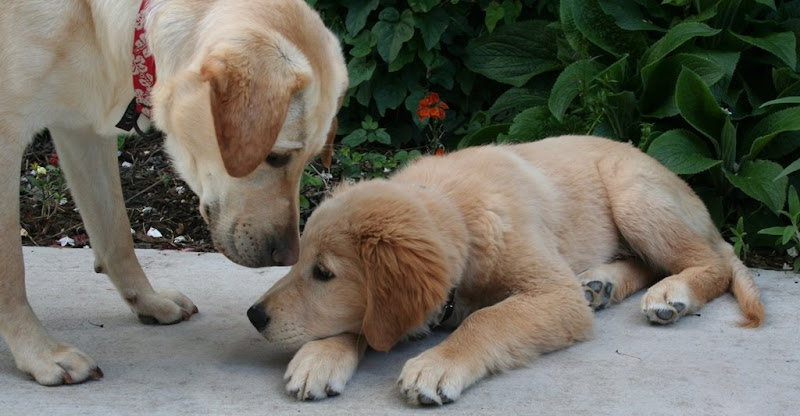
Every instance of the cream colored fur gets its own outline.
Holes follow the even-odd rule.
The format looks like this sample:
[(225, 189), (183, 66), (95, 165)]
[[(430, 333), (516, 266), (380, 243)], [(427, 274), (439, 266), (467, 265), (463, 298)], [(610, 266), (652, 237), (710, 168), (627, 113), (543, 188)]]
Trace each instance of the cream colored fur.
[[(303, 0), (150, 0), (146, 15), (148, 39), (156, 60), (157, 82), (153, 90), (155, 125), (167, 134), (165, 145), (179, 173), (200, 197), (200, 210), (210, 227), (216, 247), (237, 263), (253, 267), (295, 263), (298, 253), (298, 187), (304, 165), (322, 151), (335, 129), (334, 118), (349, 81), (337, 39)], [(103, 376), (93, 361), (77, 349), (51, 338), (35, 316), (26, 300), (19, 222), (20, 161), (26, 145), (37, 131), (49, 127), (74, 198), (80, 210), (96, 256), (95, 271), (107, 274), (134, 313), (147, 322), (172, 323), (187, 319), (197, 310), (191, 300), (174, 290), (154, 292), (135, 256), (120, 186), (116, 150), (117, 123), (134, 94), (131, 71), (134, 24), (142, 0), (26, 0), (6, 3), (0, 16), (0, 169), (0, 191), (5, 195), (0, 204), (0, 331), (20, 368), (45, 385), (72, 383)]]
[(286, 373), (288, 391), (299, 399), (321, 399), (341, 392), (367, 346), (384, 352), (404, 338), (424, 333), (439, 320), (450, 291), (455, 291), (455, 314), (445, 324), (457, 327), (445, 341), (406, 363), (397, 382), (404, 397), (414, 404), (443, 404), (457, 399), (466, 388), (487, 375), (526, 364), (539, 355), (590, 338), (593, 324), (593, 310), (618, 301), (655, 282), (643, 299), (642, 309), (649, 322), (669, 324), (730, 289), (746, 314), (741, 326), (758, 327), (765, 316), (758, 289), (749, 273), (714, 226), (702, 202), (684, 182), (654, 160), (629, 145), (593, 137), (565, 136), (522, 145), (469, 148), (443, 157), (428, 157), (414, 162), (389, 180), (367, 181), (337, 190), (310, 218), (302, 235), (300, 261), (253, 306), (268, 318), (260, 333), (268, 340), (293, 351), (299, 348)]

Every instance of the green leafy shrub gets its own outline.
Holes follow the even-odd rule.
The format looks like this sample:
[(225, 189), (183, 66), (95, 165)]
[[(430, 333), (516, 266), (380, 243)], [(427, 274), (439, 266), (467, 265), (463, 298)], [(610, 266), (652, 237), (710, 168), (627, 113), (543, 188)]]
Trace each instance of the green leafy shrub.
[[(361, 155), (413, 148), (430, 150), (424, 124), (413, 116), (419, 101), (428, 92), (437, 91), (450, 106), (440, 139), (447, 149), (493, 142), (524, 142), (565, 133), (592, 134), (634, 143), (689, 181), (707, 205), (716, 223), (731, 230), (733, 240), (738, 238), (740, 251), (753, 246), (772, 246), (775, 240), (759, 230), (788, 225), (784, 209), (790, 184), (797, 185), (800, 166), (800, 75), (797, 71), (797, 35), (800, 31), (800, 2), (764, 0), (543, 0), (461, 1), (322, 0), (310, 1), (343, 41), (352, 85), (340, 116), (340, 135)], [(777, 245), (785, 249), (795, 240), (780, 239)]]

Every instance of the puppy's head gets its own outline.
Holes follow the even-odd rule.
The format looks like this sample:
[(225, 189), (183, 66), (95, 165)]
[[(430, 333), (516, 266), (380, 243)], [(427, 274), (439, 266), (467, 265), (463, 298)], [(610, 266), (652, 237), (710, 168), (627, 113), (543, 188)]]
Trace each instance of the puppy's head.
[(406, 334), (426, 324), (427, 319), (436, 315), (446, 300), (451, 283), (445, 245), (424, 205), (407, 195), (408, 190), (386, 181), (372, 181), (353, 186), (324, 202), (310, 218), (301, 239), (300, 261), (259, 300), (248, 312), (251, 321), (265, 338), (288, 349), (296, 349), (306, 342), (343, 333), (363, 334), (371, 347), (380, 351), (387, 351)]
[[(322, 151), (324, 161), (330, 163), (330, 144), (336, 132), (335, 116), (347, 87), (347, 74), (338, 41), (315, 17), (302, 34), (290, 35), (272, 27), (272, 22), (253, 23), (259, 13), (254, 12), (240, 16), (240, 24), (227, 24), (220, 18), (220, 24), (211, 26), (198, 47), (199, 51), (188, 68), (179, 70), (157, 83), (154, 90), (154, 117), (157, 125), (167, 133), (166, 148), (173, 159), (176, 169), (200, 198), (200, 212), (209, 225), (216, 248), (238, 264), (254, 267), (294, 264), (297, 260), (299, 243), (298, 222), (299, 185), (304, 166)], [(241, 7), (252, 7), (255, 3), (241, 2)], [(240, 7), (237, 1), (226, 7)]]

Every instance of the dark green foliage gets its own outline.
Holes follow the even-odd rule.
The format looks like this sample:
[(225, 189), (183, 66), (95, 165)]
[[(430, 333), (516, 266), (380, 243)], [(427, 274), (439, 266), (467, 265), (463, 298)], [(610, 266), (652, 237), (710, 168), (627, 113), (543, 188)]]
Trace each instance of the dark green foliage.
[[(800, 75), (797, 66), (800, 1), (746, 0), (488, 0), (470, 1), (400, 0), (338, 1), (310, 1), (343, 41), (352, 85), (340, 116), (340, 134), (349, 146), (368, 146), (370, 150), (351, 154), (385, 154), (396, 149), (429, 149), (428, 121), (420, 122), (415, 113), (420, 98), (435, 90), (449, 106), (441, 140), (448, 149), (492, 142), (524, 142), (564, 133), (593, 134), (633, 143), (685, 178), (703, 198), (718, 226), (731, 229), (741, 251), (753, 246), (772, 246), (774, 241), (758, 230), (787, 226), (787, 191), (800, 180)], [(782, 234), (777, 245), (786, 248), (796, 241)]]

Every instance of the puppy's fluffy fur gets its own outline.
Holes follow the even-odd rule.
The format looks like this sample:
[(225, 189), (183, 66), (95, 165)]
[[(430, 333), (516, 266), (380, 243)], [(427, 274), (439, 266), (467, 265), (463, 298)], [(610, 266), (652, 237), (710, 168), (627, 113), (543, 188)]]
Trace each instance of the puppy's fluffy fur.
[[(334, 117), (349, 80), (337, 38), (324, 26), (318, 15), (301, 0), (149, 0), (145, 15), (147, 38), (156, 63), (157, 80), (153, 92), (155, 126), (167, 133), (165, 145), (177, 170), (200, 198), (200, 210), (209, 225), (216, 247), (235, 262), (251, 267), (294, 263), (298, 255), (298, 187), (304, 165), (321, 151), (336, 129)], [(0, 260), (0, 332), (14, 355), (18, 367), (43, 384), (73, 383), (102, 375), (92, 360), (79, 350), (50, 338), (31, 310), (26, 299), (19, 229), (19, 165), (25, 146), (36, 131), (49, 127), (73, 196), (81, 212), (96, 257), (95, 270), (108, 275), (132, 310), (146, 322), (172, 323), (187, 319), (196, 309), (190, 300), (176, 291), (154, 292), (135, 256), (121, 190), (116, 152), (117, 123), (134, 95), (132, 73), (134, 27), (142, 0), (26, 0), (5, 3), (0, 18), (0, 141), (0, 170)]]
[(616, 302), (656, 281), (643, 298), (642, 310), (649, 321), (669, 325), (730, 289), (744, 312), (743, 327), (759, 326), (765, 316), (758, 289), (748, 271), (714, 226), (702, 202), (683, 181), (654, 160), (629, 145), (598, 138), (566, 136), (523, 145), (471, 148), (442, 157), (425, 157), (396, 174), (391, 180), (373, 180), (342, 188), (321, 205), (311, 217), (302, 236), (300, 261), (253, 306), (270, 319), (260, 330), (269, 341), (298, 350), (286, 374), (288, 390), (301, 399), (317, 399), (340, 392), (352, 374), (366, 345), (384, 352), (409, 334), (419, 334), (438, 321), (449, 293), (454, 290), (455, 314), (446, 323), (458, 327), (444, 342), (406, 363), (398, 380), (401, 391), (411, 403), (440, 404), (456, 400), (464, 389), (488, 374), (522, 365), (538, 355), (589, 338), (593, 323), (592, 309)]

